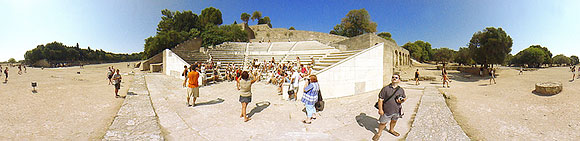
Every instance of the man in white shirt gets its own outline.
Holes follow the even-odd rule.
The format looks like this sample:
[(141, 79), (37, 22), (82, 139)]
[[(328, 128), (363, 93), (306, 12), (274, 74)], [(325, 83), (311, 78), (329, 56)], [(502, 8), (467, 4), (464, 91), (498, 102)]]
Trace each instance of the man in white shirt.
[(296, 101), (297, 97), (297, 96), (296, 92), (297, 94), (299, 87), (299, 81), (301, 78), (301, 76), (299, 72), (294, 70), (295, 69), (291, 69), (292, 73), (291, 80), (293, 89), (292, 89), (294, 92), (293, 96), (289, 96), (292, 97), (289, 99)]

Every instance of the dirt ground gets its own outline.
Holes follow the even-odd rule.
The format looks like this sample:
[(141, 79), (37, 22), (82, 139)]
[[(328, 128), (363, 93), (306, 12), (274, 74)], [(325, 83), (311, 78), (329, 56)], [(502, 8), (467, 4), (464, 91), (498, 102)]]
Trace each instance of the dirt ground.
[[(86, 65), (83, 70), (79, 66), (63, 68), (27, 68), (27, 72), (20, 75), (17, 74), (19, 68), (15, 67), (9, 68), (9, 72), (8, 83), (0, 83), (0, 140), (94, 140), (102, 138), (108, 127), (112, 122), (123, 101), (123, 98), (114, 98), (114, 85), (108, 85), (106, 75), (108, 66), (113, 66), (120, 69), (123, 80), (119, 94), (125, 96), (133, 75), (122, 75), (134, 70), (127, 67), (127, 63), (114, 63), (112, 64)], [(31, 82), (38, 82), (37, 93), (32, 92)], [(0, 81), (4, 82), (4, 74), (2, 74)], [(3, 71), (7, 65), (3, 65)]]
[[(525, 71), (523, 75), (518, 75), (519, 71), (515, 69), (504, 67), (499, 71), (499, 76), (496, 78), (497, 84), (490, 85), (489, 77), (481, 77), (477, 76), (469, 78), (463, 77), (465, 75), (455, 71), (450, 71), (449, 74), (454, 77), (450, 88), (444, 88), (440, 89), (449, 97), (447, 103), (452, 111), (455, 118), (462, 128), (471, 139), (478, 140), (580, 140), (580, 92), (580, 82), (576, 81), (571, 81), (572, 75), (568, 67), (564, 67), (546, 68), (535, 71)], [(556, 81), (563, 83), (563, 91), (557, 95), (551, 96), (542, 96), (534, 94), (535, 83), (543, 82)]]

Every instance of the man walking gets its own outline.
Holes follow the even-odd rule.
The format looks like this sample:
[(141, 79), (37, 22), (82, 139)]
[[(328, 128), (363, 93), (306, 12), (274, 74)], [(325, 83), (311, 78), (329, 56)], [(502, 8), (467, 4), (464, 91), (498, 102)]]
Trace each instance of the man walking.
[(372, 140), (378, 140), (382, 134), (382, 132), (386, 127), (386, 123), (390, 120), (389, 128), (388, 132), (395, 136), (401, 135), (395, 131), (394, 128), (398, 119), (402, 117), (402, 111), (401, 113), (402, 106), (401, 104), (407, 99), (403, 88), (399, 87), (400, 79), (399, 75), (396, 74), (392, 76), (392, 83), (382, 88), (379, 94), (378, 105), (378, 112), (380, 116), (379, 121), (378, 132), (373, 136)]
[(120, 96), (119, 97), (118, 92), (120, 88), (121, 79), (122, 79), (121, 75), (119, 74), (119, 70), (117, 69), (115, 74), (114, 74), (112, 78), (114, 87), (115, 87), (115, 94), (116, 98), (119, 98)]
[[(192, 65), (191, 67), (190, 65), (190, 71), (189, 71), (185, 80), (183, 84), (184, 88), (188, 83), (187, 88), (187, 106), (195, 106), (195, 102), (197, 98), (198, 96), (199, 98), (199, 86), (198, 82), (199, 74), (197, 71), (197, 67), (196, 65)], [(190, 98), (193, 97), (193, 104), (190, 104)]]

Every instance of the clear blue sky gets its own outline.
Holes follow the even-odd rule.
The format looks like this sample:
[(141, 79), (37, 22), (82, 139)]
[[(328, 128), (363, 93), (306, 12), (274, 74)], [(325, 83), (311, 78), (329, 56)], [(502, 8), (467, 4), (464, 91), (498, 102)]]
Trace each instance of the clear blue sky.
[[(22, 59), (25, 52), (41, 44), (58, 41), (71, 46), (77, 43), (83, 48), (101, 49), (117, 53), (129, 53), (143, 51), (144, 38), (155, 35), (157, 24), (161, 19), (161, 9), (180, 10), (190, 10), (198, 14), (206, 7), (212, 6), (221, 10), (224, 24), (230, 24), (236, 21), (240, 23), (240, 13), (245, 12), (250, 13), (256, 10), (261, 11), (264, 16), (269, 16), (274, 28), (287, 28), (293, 25), (296, 29), (328, 33), (350, 10), (364, 8), (370, 13), (372, 21), (378, 23), (377, 32), (390, 32), (399, 45), (418, 40), (430, 42), (434, 48), (447, 47), (457, 50), (459, 47), (467, 44), (473, 33), (490, 26), (503, 28), (513, 38), (512, 55), (535, 43), (548, 47), (553, 54), (580, 55), (579, 44), (577, 40), (580, 29), (580, 1), (570, 0), (549, 1), (545, 0), (501, 0), (485, 1), (473, 0), (465, 1), (461, 0), (441, 1), (437, 0), (415, 1), (398, 0), (380, 1), (354, 1), (350, 0), (340, 1), (329, 0), (313, 1), (308, 0), (288, 1), (263, 0), (259, 1), (228, 1), (218, 0), (204, 1), (184, 0), (180, 1), (134, 0), (36, 0), (0, 0), (0, 62), (11, 58)], [(249, 21), (251, 25), (258, 23)]]

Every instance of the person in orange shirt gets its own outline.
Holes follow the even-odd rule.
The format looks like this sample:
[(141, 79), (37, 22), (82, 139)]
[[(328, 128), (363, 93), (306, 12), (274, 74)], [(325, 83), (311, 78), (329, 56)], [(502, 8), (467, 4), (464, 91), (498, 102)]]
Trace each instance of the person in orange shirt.
[[(195, 102), (197, 98), (198, 96), (199, 98), (199, 87), (198, 80), (199, 74), (197, 71), (197, 65), (193, 65), (189, 68), (190, 70), (190, 72), (188, 73), (186, 78), (183, 84), (184, 88), (188, 83), (187, 88), (187, 106), (195, 106)], [(190, 97), (193, 97), (193, 104), (190, 104)]]

